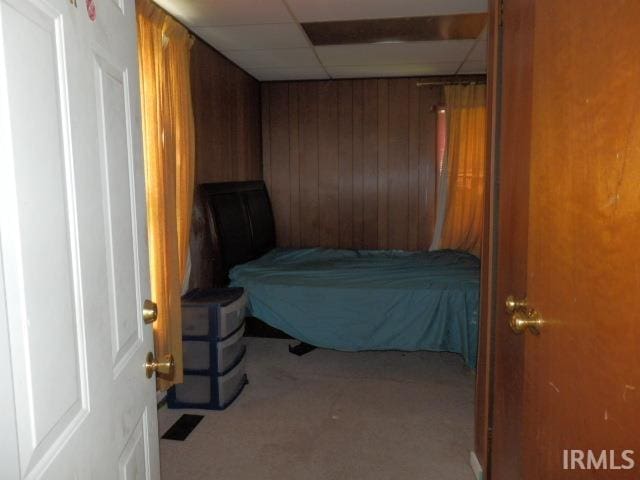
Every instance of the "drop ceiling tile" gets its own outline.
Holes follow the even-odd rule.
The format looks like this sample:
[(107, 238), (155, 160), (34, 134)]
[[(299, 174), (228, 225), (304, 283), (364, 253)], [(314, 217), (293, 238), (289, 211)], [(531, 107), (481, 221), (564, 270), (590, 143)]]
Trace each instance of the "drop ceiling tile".
[(486, 0), (348, 0), (285, 0), (290, 7), (295, 17), (301, 22), (312, 22), (338, 20), (348, 20), (378, 18), (404, 17), (486, 12), (488, 9)]
[(288, 67), (303, 67), (312, 66), (321, 67), (314, 53), (312, 48), (296, 48), (294, 49), (246, 50), (242, 50), (222, 51), (224, 55), (235, 63), (243, 68), (258, 67), (273, 67), (277, 68)]
[(353, 78), (376, 77), (392, 77), (415, 76), (446, 75), (451, 75), (455, 73), (460, 63), (443, 63), (441, 64), (419, 64), (397, 65), (366, 65), (344, 66), (336, 66), (326, 67), (328, 73), (334, 78)]
[(462, 62), (476, 40), (447, 40), (448, 41), (389, 43), (324, 46), (315, 47), (322, 64), (326, 66), (346, 65), (425, 64)]
[(486, 40), (480, 39), (473, 48), (467, 60), (476, 61), (484, 61), (486, 58), (487, 43)]
[(434, 17), (412, 17), (323, 22), (314, 22), (300, 24), (314, 46), (333, 45), (412, 42), (469, 39), (477, 39), (487, 22), (487, 13), (471, 13), (465, 14), (440, 16)]
[(308, 40), (297, 24), (270, 24), (268, 25), (255, 25), (212, 27), (198, 27), (193, 30), (210, 44), (220, 51), (243, 50), (288, 48), (300, 48), (309, 46)]
[(324, 79), (328, 79), (329, 77), (321, 66), (316, 67), (310, 66), (308, 67), (274, 68), (269, 67), (265, 68), (250, 68), (246, 70), (257, 79), (261, 81), (292, 80), (303, 80)]
[(466, 61), (462, 66), (458, 72), (460, 74), (482, 74), (486, 73), (486, 63), (483, 61)]
[(208, 26), (239, 25), (279, 23), (290, 23), (294, 21), (284, 4), (281, 0), (155, 0), (157, 4), (164, 8), (179, 19), (191, 27)]

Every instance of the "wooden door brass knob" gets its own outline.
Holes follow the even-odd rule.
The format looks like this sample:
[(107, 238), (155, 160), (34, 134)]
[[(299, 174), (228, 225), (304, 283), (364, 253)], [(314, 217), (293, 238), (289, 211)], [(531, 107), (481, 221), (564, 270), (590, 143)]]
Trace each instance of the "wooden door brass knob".
[(159, 361), (157, 360), (152, 352), (148, 352), (146, 359), (145, 368), (147, 378), (151, 378), (154, 372), (171, 377), (173, 374), (175, 363), (173, 356), (171, 354), (167, 354)]
[(157, 304), (148, 299), (144, 301), (142, 312), (144, 321), (147, 325), (148, 324), (152, 323), (157, 320), (158, 313), (158, 309)]
[(513, 313), (517, 310), (527, 308), (528, 304), (526, 298), (519, 299), (512, 295), (509, 295), (505, 302), (505, 308), (508, 313)]
[(521, 334), (528, 330), (535, 335), (540, 335), (540, 329), (543, 324), (543, 320), (539, 313), (534, 310), (518, 309), (512, 315), (509, 324), (514, 333)]

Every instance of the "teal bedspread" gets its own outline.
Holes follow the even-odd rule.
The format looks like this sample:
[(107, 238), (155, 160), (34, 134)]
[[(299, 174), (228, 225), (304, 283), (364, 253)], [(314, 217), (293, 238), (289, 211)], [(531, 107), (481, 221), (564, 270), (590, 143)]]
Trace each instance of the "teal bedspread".
[(456, 352), (462, 355), (468, 367), (475, 368), (477, 351), (480, 260), (470, 254), (447, 250), (431, 252), (378, 251), (360, 251), (312, 248), (308, 249), (275, 249), (256, 260), (234, 267), (230, 273), (231, 285), (244, 287), (248, 291), (250, 314), (300, 340), (319, 347), (349, 351), (372, 350), (424, 350)]

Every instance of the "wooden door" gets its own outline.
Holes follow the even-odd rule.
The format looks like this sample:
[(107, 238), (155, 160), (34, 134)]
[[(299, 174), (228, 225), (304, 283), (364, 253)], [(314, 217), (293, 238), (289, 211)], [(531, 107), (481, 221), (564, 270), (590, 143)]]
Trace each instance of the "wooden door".
[(91, 19), (84, 1), (63, 0), (0, 0), (0, 341), (1, 419), (0, 479), (159, 479), (158, 442), (154, 379), (145, 377), (145, 355), (153, 350), (152, 328), (142, 319), (142, 301), (150, 296), (137, 60), (134, 0), (96, 2), (95, 18)]
[[(640, 61), (639, 33), (640, 3), (634, 0), (598, 1), (568, 0), (504, 0), (503, 11), (502, 101), (498, 143), (499, 185), (494, 383), (490, 477), (495, 480), (618, 479), (640, 479), (640, 324), (637, 305), (640, 294)], [(538, 312), (543, 320), (539, 335), (512, 332), (508, 324), (511, 316), (501, 307), (509, 294), (527, 299), (528, 307)]]

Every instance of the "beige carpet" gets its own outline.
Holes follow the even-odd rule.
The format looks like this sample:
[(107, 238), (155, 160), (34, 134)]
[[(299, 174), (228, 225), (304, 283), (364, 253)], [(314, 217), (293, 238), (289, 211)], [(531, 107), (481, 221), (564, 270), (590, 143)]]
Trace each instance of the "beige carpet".
[(160, 409), (159, 413), (160, 433), (164, 433), (182, 413), (202, 413), (207, 415), (185, 442), (160, 440), (163, 480), (274, 480), (470, 480), (474, 477), (468, 463), (473, 441), (473, 407), (474, 375), (455, 354), (425, 352), (369, 352), (349, 353), (318, 349), (302, 357), (288, 354), (287, 345), (293, 341), (247, 338), (249, 385), (233, 405), (223, 412)]

